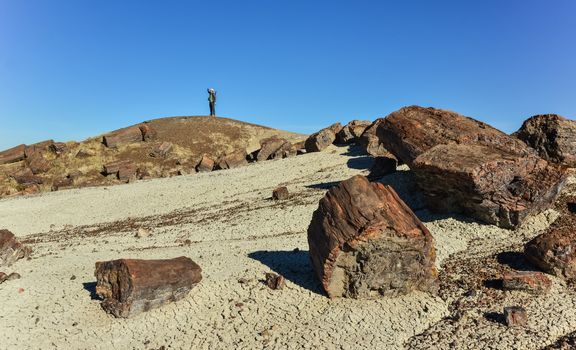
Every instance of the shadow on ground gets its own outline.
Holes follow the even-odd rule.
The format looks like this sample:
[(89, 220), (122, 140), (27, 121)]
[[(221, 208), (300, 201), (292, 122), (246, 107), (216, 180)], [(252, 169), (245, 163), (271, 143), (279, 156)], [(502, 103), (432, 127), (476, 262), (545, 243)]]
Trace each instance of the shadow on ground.
[(308, 251), (295, 250), (293, 251), (258, 251), (247, 254), (250, 258), (258, 261), (267, 266), (276, 273), (285, 277), (286, 279), (299, 286), (320, 295), (324, 295), (320, 284), (316, 277), (315, 272), (312, 267), (310, 260)]
[(506, 252), (502, 252), (497, 255), (497, 262), (503, 265), (506, 265), (515, 270), (522, 271), (537, 271), (525, 258), (524, 254), (521, 252), (508, 251)]
[(101, 300), (101, 299), (96, 293), (96, 287), (97, 283), (95, 282), (85, 282), (87, 283), (83, 283), (83, 288), (90, 293), (90, 296), (91, 300)]

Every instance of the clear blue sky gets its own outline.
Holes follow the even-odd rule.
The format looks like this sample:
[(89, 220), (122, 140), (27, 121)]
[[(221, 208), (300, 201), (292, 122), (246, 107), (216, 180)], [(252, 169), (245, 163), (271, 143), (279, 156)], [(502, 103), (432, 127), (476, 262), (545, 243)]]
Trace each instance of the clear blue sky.
[(485, 121), (507, 132), (515, 131), (524, 119), (534, 114), (557, 113), (573, 118), (576, 114), (576, 1), (491, 0), (475, 1), (256, 1), (0, 0), (0, 150), (19, 143), (31, 143), (45, 139), (76, 140), (148, 119), (166, 116), (208, 114), (206, 87), (215, 87), (218, 93), (217, 111), (219, 115), (299, 132), (311, 132), (335, 121), (345, 122), (357, 118), (373, 120), (405, 105), (415, 104), (450, 109)]

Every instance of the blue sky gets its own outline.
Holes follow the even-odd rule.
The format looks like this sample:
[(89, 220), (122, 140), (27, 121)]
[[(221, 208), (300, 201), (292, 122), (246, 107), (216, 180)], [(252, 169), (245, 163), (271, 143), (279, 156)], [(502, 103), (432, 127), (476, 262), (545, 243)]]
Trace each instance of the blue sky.
[(166, 116), (208, 114), (206, 87), (214, 87), (218, 92), (217, 115), (304, 133), (312, 132), (335, 121), (347, 122), (352, 119), (375, 119), (406, 105), (416, 104), (449, 109), (483, 120), (507, 132), (515, 131), (524, 119), (536, 114), (557, 113), (571, 118), (576, 117), (576, 1), (490, 0), (478, 1), (259, 1), (0, 0), (0, 149), (50, 138), (63, 141), (84, 138), (144, 120)]

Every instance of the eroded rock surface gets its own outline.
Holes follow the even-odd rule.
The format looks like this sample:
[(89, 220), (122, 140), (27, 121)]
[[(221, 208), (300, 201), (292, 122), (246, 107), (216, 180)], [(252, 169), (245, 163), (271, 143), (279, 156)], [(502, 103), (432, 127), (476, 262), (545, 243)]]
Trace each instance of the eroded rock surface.
[(316, 273), (329, 297), (374, 298), (383, 295), (405, 294), (415, 290), (435, 292), (438, 286), (437, 273), (434, 263), (435, 259), (434, 239), (426, 228), (391, 187), (376, 183), (370, 183), (365, 177), (357, 175), (332, 188), (321, 200), (308, 229), (308, 239), (311, 260)]

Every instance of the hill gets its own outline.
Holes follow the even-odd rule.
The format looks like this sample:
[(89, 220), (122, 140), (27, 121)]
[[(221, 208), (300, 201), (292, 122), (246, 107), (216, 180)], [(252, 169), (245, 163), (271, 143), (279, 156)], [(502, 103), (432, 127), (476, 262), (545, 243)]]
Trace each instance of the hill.
[[(71, 142), (61, 143), (50, 140), (31, 145), (21, 145), (0, 153), (0, 196), (26, 194), (67, 188), (106, 185), (111, 185), (128, 181), (134, 178), (154, 178), (193, 173), (203, 155), (207, 155), (212, 159), (216, 160), (220, 157), (238, 150), (250, 153), (260, 148), (259, 140), (276, 135), (289, 141), (301, 141), (306, 136), (226, 118), (199, 116), (182, 116), (155, 119), (87, 139), (81, 142)], [(117, 173), (117, 168), (128, 169), (129, 176), (123, 177)], [(116, 172), (107, 170), (105, 166), (111, 164)]]

